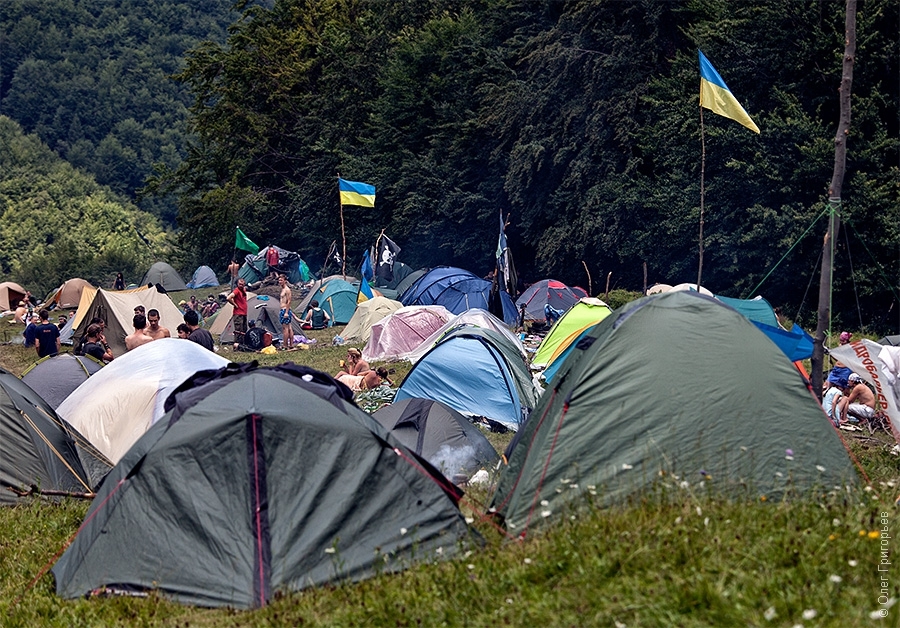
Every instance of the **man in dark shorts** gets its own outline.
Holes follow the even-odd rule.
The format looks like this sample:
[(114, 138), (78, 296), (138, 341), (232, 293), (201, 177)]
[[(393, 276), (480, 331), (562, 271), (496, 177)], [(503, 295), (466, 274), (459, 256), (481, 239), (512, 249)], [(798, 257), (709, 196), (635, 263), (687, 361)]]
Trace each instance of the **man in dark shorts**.
[(233, 348), (236, 352), (244, 340), (244, 335), (247, 330), (247, 307), (246, 284), (244, 278), (239, 278), (235, 289), (228, 295), (227, 299), (233, 306), (234, 340)]

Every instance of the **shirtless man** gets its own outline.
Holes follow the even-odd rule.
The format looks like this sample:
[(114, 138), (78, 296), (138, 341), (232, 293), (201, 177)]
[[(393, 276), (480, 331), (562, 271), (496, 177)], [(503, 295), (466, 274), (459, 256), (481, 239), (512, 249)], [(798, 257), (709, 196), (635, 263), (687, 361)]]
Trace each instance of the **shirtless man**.
[(846, 423), (848, 414), (854, 417), (866, 419), (870, 419), (874, 417), (875, 413), (875, 400), (874, 395), (869, 387), (863, 382), (861, 377), (857, 373), (852, 373), (848, 379), (848, 386), (843, 397), (840, 402), (840, 421), (842, 424)]
[(148, 326), (144, 329), (144, 334), (154, 340), (171, 337), (170, 331), (166, 328), (159, 325), (160, 315), (157, 309), (150, 309), (147, 314), (147, 320)]
[(291, 309), (292, 292), (290, 286), (287, 281), (286, 275), (280, 273), (278, 280), (281, 287), (280, 298), (280, 321), (282, 326), (283, 346), (284, 349), (293, 349), (293, 334), (292, 325), (293, 313)]
[(154, 340), (155, 339), (145, 334), (145, 330), (147, 323), (146, 317), (140, 314), (135, 314), (133, 318), (134, 333), (133, 333), (125, 337), (126, 352)]
[(240, 264), (234, 259), (232, 259), (230, 264), (226, 267), (230, 277), (230, 287), (232, 291), (236, 287), (240, 269)]

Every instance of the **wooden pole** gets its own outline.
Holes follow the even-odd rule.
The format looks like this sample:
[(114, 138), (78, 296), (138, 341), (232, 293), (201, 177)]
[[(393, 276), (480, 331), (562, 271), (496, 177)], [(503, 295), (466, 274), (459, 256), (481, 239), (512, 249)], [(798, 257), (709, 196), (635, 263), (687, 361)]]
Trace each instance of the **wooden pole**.
[(842, 74), (839, 92), (840, 107), (839, 122), (834, 141), (835, 149), (833, 175), (829, 188), (829, 225), (823, 243), (823, 255), (820, 275), (819, 298), (816, 335), (811, 363), (811, 384), (815, 395), (821, 402), (824, 373), (824, 347), (826, 335), (831, 336), (831, 306), (834, 248), (839, 232), (842, 185), (846, 167), (846, 142), (849, 135), (851, 116), (851, 104), (850, 100), (856, 49), (856, 0), (847, 0), (845, 19), (845, 47), (842, 64)]
[(591, 276), (588, 268), (585, 262), (582, 259), (582, 263), (585, 269), (587, 277), (589, 289), (588, 287), (588, 294), (589, 296), (593, 296), (592, 284)]
[(340, 195), (340, 173), (338, 173), (339, 204), (340, 210), (340, 219), (342, 239), (342, 249), (341, 270), (342, 278), (346, 281), (346, 246), (345, 227), (343, 210), (343, 206)]
[(700, 209), (699, 232), (699, 256), (697, 286), (698, 292), (702, 283), (703, 255), (703, 234), (704, 222), (705, 200), (705, 133), (703, 115), (703, 108), (701, 105), (700, 111), (701, 147), (701, 172)]
[(646, 296), (647, 294), (647, 263), (643, 261), (643, 295)]
[(610, 281), (612, 273), (610, 270), (607, 277), (604, 301), (608, 303), (608, 298)]

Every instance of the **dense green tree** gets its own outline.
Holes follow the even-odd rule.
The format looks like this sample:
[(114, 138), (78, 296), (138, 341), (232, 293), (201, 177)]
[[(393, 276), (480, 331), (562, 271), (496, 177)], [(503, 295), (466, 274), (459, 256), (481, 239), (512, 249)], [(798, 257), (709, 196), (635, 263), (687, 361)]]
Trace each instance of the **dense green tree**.
[(34, 135), (25, 135), (17, 123), (0, 115), (0, 272), (42, 296), (70, 277), (78, 276), (98, 284), (109, 286), (116, 272), (123, 272), (129, 280), (137, 282), (152, 262), (161, 257), (175, 261), (169, 236), (161, 227), (156, 218), (139, 210), (126, 200), (100, 185), (90, 176), (75, 170), (56, 155)]

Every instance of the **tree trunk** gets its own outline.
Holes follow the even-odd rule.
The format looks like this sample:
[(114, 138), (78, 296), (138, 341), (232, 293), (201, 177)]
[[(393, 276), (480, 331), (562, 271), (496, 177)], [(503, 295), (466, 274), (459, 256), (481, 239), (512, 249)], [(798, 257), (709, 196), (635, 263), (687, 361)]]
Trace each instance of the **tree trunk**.
[(827, 331), (830, 336), (832, 274), (834, 245), (837, 239), (840, 225), (841, 194), (846, 164), (846, 144), (849, 134), (851, 118), (851, 104), (850, 99), (856, 48), (856, 0), (847, 0), (845, 20), (845, 50), (843, 58), (841, 83), (839, 88), (840, 108), (840, 117), (835, 139), (835, 151), (833, 175), (829, 189), (830, 219), (823, 245), (823, 257), (820, 280), (816, 338), (811, 364), (811, 380), (813, 391), (821, 401), (824, 370), (824, 346)]

